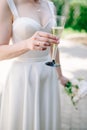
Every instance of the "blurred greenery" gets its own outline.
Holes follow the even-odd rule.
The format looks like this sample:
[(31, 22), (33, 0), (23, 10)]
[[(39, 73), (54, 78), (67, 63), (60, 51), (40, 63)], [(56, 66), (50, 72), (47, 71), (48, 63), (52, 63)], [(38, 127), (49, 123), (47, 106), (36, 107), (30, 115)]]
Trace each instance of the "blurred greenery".
[(80, 35), (79, 34), (87, 35), (86, 34), (86, 33), (83, 29), (82, 31), (76, 30), (72, 29), (74, 28), (69, 27), (64, 29), (62, 34), (62, 38), (64, 38), (68, 35), (67, 34), (71, 35), (72, 34), (78, 34), (79, 37)]
[(75, 30), (77, 30), (81, 32), (83, 31), (87, 32), (87, 0), (52, 0), (54, 3), (56, 7), (57, 13), (59, 15), (65, 15), (66, 17), (66, 23), (65, 28), (70, 28), (70, 27)]

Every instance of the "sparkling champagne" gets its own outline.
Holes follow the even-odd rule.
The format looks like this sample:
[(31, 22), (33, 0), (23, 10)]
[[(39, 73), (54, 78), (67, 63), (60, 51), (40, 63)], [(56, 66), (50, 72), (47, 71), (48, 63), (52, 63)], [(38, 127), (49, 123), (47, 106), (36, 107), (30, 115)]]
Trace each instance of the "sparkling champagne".
[[(53, 22), (52, 27), (51, 33), (57, 37), (59, 40), (60, 38), (64, 28), (65, 22), (65, 16), (58, 15), (54, 15), (52, 18), (52, 24)], [(52, 45), (52, 50), (53, 48), (52, 53), (52, 60), (45, 63), (47, 65), (53, 67), (59, 67), (60, 65), (60, 64), (56, 62), (56, 58), (57, 50), (58, 45), (54, 43)]]
[[(63, 31), (64, 27), (60, 26), (56, 27), (52, 27), (52, 34), (58, 37), (59, 40)], [(52, 54), (53, 52), (52, 56), (52, 60), (55, 60), (57, 49), (57, 44), (53, 44), (53, 50)]]

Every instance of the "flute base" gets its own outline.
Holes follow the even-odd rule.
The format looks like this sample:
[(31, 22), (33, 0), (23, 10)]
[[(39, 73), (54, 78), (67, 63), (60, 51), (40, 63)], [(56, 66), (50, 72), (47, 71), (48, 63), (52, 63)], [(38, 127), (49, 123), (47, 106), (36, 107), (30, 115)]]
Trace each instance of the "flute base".
[(53, 60), (49, 62), (44, 63), (47, 65), (51, 67), (59, 67), (61, 65), (57, 63), (56, 64), (55, 60)]

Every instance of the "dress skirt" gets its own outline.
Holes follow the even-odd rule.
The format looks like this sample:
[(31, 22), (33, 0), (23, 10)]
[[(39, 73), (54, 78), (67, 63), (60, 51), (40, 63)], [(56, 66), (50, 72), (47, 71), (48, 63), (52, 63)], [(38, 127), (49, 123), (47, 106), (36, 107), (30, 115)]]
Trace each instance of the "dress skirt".
[(0, 120), (0, 130), (61, 130), (60, 108), (60, 104), (59, 87), (58, 78), (56, 70), (56, 68), (48, 67), (50, 66), (45, 65), (45, 62), (49, 60), (46, 58), (42, 58), (44, 59), (15, 59), (12, 65), (8, 74), (4, 88), (3, 88), (1, 105)]

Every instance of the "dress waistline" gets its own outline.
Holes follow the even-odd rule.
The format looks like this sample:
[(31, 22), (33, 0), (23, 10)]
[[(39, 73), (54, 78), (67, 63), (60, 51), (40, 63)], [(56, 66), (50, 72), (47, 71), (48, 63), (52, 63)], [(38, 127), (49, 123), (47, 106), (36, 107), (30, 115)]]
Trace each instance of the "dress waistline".
[(46, 61), (51, 58), (50, 57), (49, 55), (46, 56), (34, 58), (27, 58), (19, 57), (15, 58), (16, 61), (25, 62), (31, 62), (29, 63), (34, 62), (41, 62)]

